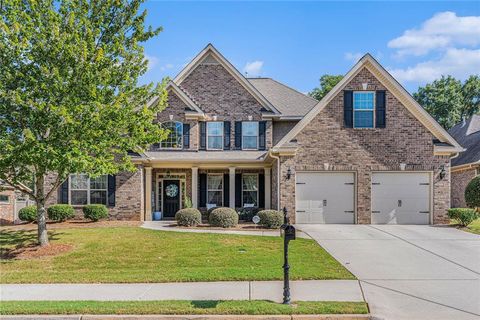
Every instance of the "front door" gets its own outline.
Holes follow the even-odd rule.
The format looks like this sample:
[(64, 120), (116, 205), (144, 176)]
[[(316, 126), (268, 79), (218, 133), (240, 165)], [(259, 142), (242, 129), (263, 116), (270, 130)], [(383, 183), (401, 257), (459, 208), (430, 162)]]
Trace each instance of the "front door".
[(175, 217), (176, 212), (180, 209), (180, 185), (179, 180), (164, 180), (163, 183), (164, 188), (163, 189), (163, 207), (164, 213), (163, 211), (163, 216), (167, 218)]

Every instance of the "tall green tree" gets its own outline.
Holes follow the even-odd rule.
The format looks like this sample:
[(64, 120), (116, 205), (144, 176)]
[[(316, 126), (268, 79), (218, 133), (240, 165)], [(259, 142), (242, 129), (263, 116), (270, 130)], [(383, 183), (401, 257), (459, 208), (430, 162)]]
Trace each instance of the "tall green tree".
[[(45, 215), (45, 202), (70, 173), (87, 173), (94, 177), (103, 174), (114, 174), (121, 170), (134, 170), (135, 168), (127, 154), (128, 150), (144, 150), (148, 145), (164, 138), (166, 133), (153, 123), (153, 117), (165, 106), (166, 96), (164, 83), (155, 86), (151, 84), (139, 85), (137, 79), (147, 71), (147, 65), (142, 44), (158, 34), (162, 29), (145, 26), (146, 11), (140, 12), (141, 0), (2, 0), (0, 15), (0, 179), (25, 192), (35, 199), (38, 212), (38, 241), (40, 245), (48, 245)], [(33, 193), (24, 187), (23, 181), (28, 181), (33, 177), (35, 185)], [(55, 173), (55, 181), (45, 181), (49, 173)]]
[(314, 88), (310, 93), (309, 91), (309, 95), (319, 101), (339, 82), (343, 79), (343, 75), (335, 75), (323, 74), (320, 79), (320, 83), (319, 87)]
[(424, 87), (419, 87), (418, 91), (412, 95), (444, 128), (448, 129), (460, 121), (464, 117), (469, 117), (476, 113), (480, 113), (480, 76), (472, 75), (463, 83), (451, 76), (444, 76), (428, 84)]

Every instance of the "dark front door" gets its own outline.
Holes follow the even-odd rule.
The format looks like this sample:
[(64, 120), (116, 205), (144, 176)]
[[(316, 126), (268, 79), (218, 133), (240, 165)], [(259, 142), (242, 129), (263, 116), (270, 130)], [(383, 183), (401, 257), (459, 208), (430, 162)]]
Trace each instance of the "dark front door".
[(163, 191), (163, 197), (164, 201), (163, 206), (163, 216), (167, 218), (171, 217), (175, 217), (175, 213), (180, 209), (180, 185), (179, 180), (164, 180), (163, 183), (164, 188)]

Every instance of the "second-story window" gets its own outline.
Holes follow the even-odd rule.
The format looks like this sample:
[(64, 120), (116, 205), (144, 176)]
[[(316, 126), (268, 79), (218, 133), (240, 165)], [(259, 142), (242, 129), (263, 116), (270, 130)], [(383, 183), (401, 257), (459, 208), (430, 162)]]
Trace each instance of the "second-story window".
[(353, 92), (353, 109), (354, 111), (353, 116), (353, 120), (354, 128), (374, 128), (375, 100), (375, 92)]
[(242, 122), (242, 149), (258, 149), (259, 133), (259, 123), (257, 122)]
[(169, 121), (171, 122), (166, 122), (162, 123), (162, 128), (168, 130), (169, 133), (167, 138), (160, 143), (160, 147), (164, 149), (180, 149), (182, 148), (183, 130), (183, 123), (179, 122)]
[(223, 149), (223, 145), (224, 123), (222, 122), (207, 122), (207, 149), (212, 150), (221, 150)]

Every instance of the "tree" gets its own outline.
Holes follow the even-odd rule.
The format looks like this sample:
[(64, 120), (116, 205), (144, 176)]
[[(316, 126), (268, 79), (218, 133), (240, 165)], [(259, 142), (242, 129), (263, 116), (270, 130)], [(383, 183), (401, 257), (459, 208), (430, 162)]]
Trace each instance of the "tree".
[(480, 176), (477, 176), (470, 181), (465, 190), (465, 198), (467, 206), (471, 208), (475, 208), (480, 209)]
[(325, 74), (321, 76), (320, 81), (320, 86), (316, 88), (314, 88), (310, 93), (309, 91), (309, 95), (319, 101), (334, 87), (343, 79), (343, 75), (331, 75)]
[[(144, 150), (147, 146), (164, 138), (166, 133), (152, 121), (157, 112), (163, 108), (166, 102), (166, 93), (164, 83), (157, 85), (138, 85), (138, 80), (147, 70), (142, 43), (157, 35), (162, 29), (145, 28), (146, 11), (138, 12), (142, 0), (71, 1), (41, 0), (3, 0), (0, 15), (0, 179), (35, 198), (38, 212), (38, 243), (43, 246), (48, 244), (45, 216), (45, 202), (70, 173), (86, 173), (94, 177), (103, 174), (114, 174), (119, 171), (135, 169), (127, 153), (131, 150)], [(22, 182), (33, 178), (35, 188), (31, 193)], [(54, 172), (56, 179), (46, 187), (46, 175)]]
[(412, 95), (444, 128), (448, 129), (460, 121), (464, 117), (468, 118), (474, 114), (480, 112), (480, 76), (471, 75), (463, 84), (458, 80), (450, 76), (444, 76), (423, 87), (419, 87), (418, 91)]

